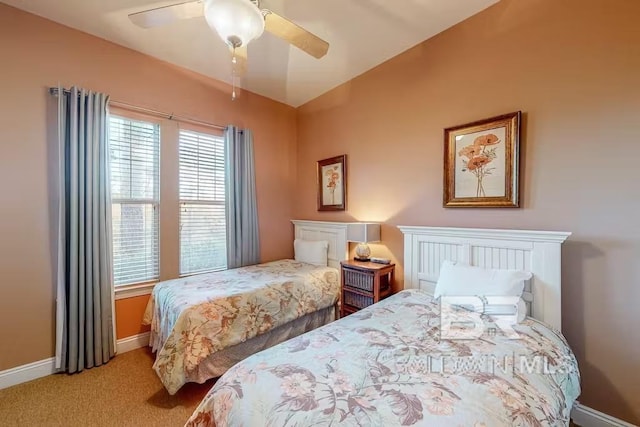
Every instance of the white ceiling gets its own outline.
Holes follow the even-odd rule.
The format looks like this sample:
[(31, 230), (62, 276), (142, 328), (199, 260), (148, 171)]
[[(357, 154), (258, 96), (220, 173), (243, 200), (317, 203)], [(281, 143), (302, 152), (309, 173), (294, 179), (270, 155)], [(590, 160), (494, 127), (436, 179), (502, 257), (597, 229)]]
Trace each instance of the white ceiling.
[[(343, 83), (497, 2), (499, 0), (263, 0), (261, 6), (271, 9), (311, 31), (331, 44), (328, 55), (319, 60), (310, 56), (267, 33), (249, 45), (247, 75), (242, 79), (241, 86), (251, 91), (296, 107)], [(230, 56), (227, 47), (207, 25), (204, 18), (194, 18), (158, 28), (142, 29), (132, 24), (126, 16), (130, 13), (181, 2), (186, 0), (153, 1), (145, 0), (0, 0), (5, 3), (219, 80), (231, 82)]]

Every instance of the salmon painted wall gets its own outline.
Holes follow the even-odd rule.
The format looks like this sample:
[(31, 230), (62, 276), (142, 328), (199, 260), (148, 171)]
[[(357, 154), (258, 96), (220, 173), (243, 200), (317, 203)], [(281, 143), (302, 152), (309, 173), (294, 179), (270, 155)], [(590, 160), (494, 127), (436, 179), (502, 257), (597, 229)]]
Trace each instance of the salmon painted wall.
[[(0, 4), (0, 183), (0, 343), (12, 343), (0, 352), (0, 370), (48, 358), (54, 354), (54, 304), (53, 214), (55, 182), (50, 179), (55, 142), (55, 100), (47, 94), (47, 88), (59, 82), (65, 86), (75, 85), (107, 93), (115, 100), (219, 124), (233, 124), (254, 130), (262, 259), (266, 261), (291, 256), (292, 227), (290, 223), (295, 172), (296, 112), (292, 107), (246, 92), (235, 102), (230, 101), (230, 88), (221, 83), (89, 35), (4, 5)], [(175, 142), (162, 145), (161, 234), (161, 279), (176, 277), (178, 269), (178, 202), (177, 183), (177, 149)], [(116, 304), (119, 338), (139, 332), (145, 297), (132, 300), (118, 300)], [(177, 131), (175, 122), (163, 121), (163, 135)]]
[[(563, 248), (563, 331), (579, 359), (583, 386), (582, 403), (630, 422), (640, 423), (640, 309), (640, 230), (637, 217), (640, 210), (638, 163), (640, 156), (640, 2), (633, 0), (505, 0), (305, 105), (298, 109), (298, 170), (294, 217), (321, 220), (365, 220), (385, 222), (381, 233), (385, 245), (372, 248), (373, 255), (390, 256), (403, 264), (402, 236), (395, 225), (419, 225), (564, 230), (574, 232)], [(523, 110), (523, 186), (522, 209), (446, 209), (442, 207), (443, 128), (518, 110)], [(348, 155), (348, 210), (340, 213), (316, 212), (316, 160), (342, 154)]]
[(140, 323), (149, 299), (149, 295), (143, 295), (134, 297), (116, 300), (116, 307), (115, 312), (116, 320), (116, 338), (120, 339), (133, 336), (150, 330), (149, 325), (143, 325)]

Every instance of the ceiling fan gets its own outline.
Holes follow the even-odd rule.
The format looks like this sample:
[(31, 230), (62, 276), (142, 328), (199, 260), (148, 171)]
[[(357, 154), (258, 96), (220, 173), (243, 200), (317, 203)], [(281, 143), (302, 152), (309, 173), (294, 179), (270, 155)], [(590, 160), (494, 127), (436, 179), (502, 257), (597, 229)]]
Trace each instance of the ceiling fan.
[(207, 22), (229, 46), (233, 53), (234, 73), (242, 75), (246, 68), (247, 44), (262, 35), (265, 30), (297, 47), (315, 58), (322, 58), (328, 51), (329, 43), (287, 19), (267, 9), (260, 9), (260, 0), (195, 0), (129, 14), (130, 21), (143, 28), (150, 28), (169, 24), (178, 20), (204, 16)]

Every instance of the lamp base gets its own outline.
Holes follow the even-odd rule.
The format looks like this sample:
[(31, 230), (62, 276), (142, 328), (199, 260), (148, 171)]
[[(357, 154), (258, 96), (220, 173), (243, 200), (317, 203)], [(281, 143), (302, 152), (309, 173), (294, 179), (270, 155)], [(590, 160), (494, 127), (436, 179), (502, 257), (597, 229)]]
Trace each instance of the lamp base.
[(354, 260), (360, 262), (369, 262), (370, 260), (370, 258), (362, 258), (355, 256), (354, 255)]
[(367, 244), (363, 243), (361, 243), (356, 246), (354, 259), (358, 261), (369, 261), (371, 253), (370, 249)]

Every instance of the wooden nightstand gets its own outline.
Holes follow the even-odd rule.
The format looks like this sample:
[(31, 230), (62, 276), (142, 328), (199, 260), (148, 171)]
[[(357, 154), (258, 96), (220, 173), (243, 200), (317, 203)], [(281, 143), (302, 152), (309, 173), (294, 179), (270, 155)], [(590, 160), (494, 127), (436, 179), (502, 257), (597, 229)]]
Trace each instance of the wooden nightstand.
[(391, 294), (391, 287), (394, 275), (395, 264), (381, 264), (369, 262), (360, 262), (351, 260), (341, 262), (341, 318), (377, 302)]

